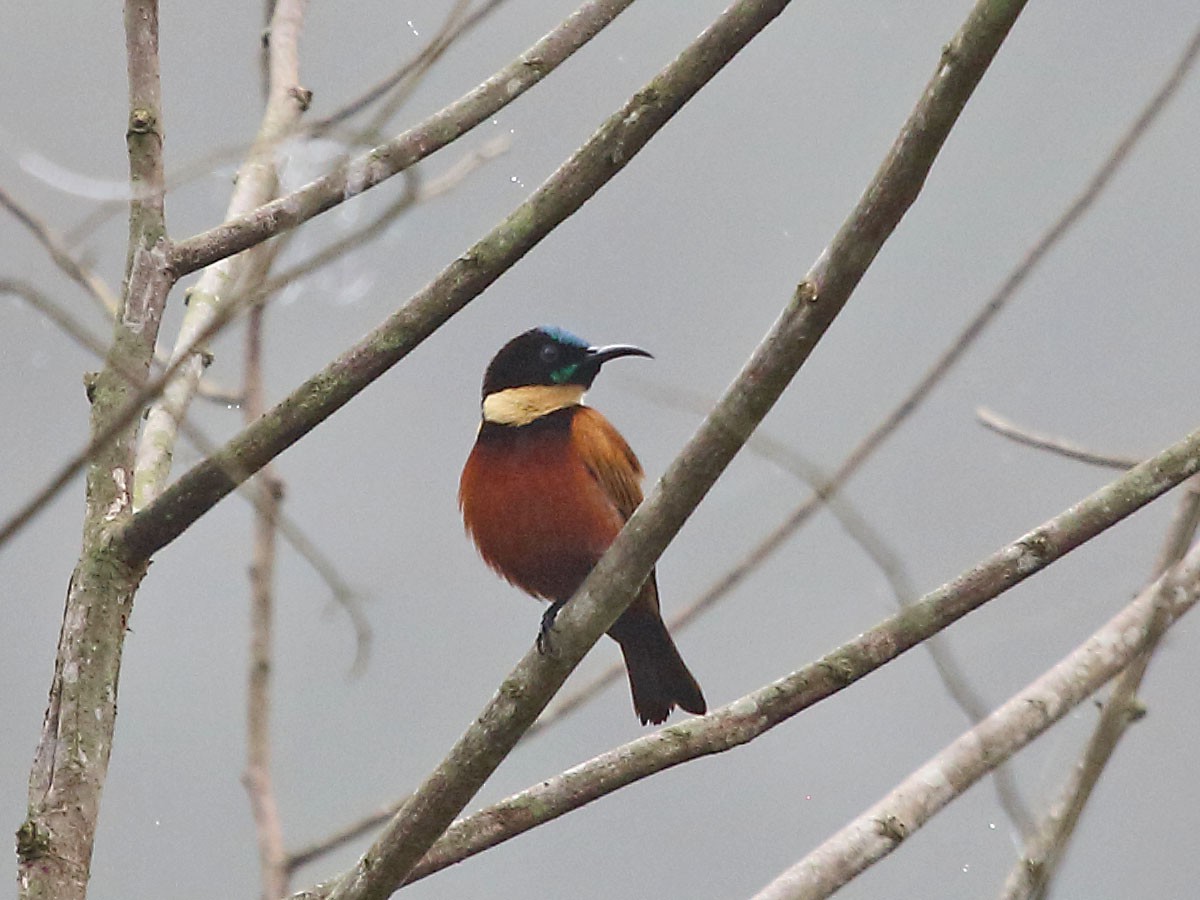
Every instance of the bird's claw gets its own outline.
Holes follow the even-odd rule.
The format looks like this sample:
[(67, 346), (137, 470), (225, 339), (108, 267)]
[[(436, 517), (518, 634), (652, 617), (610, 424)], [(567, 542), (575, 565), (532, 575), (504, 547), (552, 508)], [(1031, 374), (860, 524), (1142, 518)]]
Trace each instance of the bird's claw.
[(543, 615), (541, 621), (536, 641), (537, 651), (542, 655), (551, 655), (553, 651), (552, 634), (556, 617), (563, 604), (561, 601), (552, 604)]

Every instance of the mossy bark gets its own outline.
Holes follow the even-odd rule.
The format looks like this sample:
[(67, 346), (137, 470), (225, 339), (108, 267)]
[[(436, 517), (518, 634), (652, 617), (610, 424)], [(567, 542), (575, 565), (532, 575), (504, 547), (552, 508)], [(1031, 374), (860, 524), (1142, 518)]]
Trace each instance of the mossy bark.
[[(132, 515), (132, 486), (138, 419), (134, 417), (92, 457), (86, 480), (86, 502), (80, 558), (70, 578), (44, 724), (31, 772), (28, 813), (17, 834), (19, 892), (23, 900), (82, 900), (86, 894), (100, 802), (112, 748), (122, 650), (135, 595), (149, 563), (118, 551), (117, 537)], [(130, 84), (130, 112), (127, 128), (131, 186), (129, 251), (123, 295), (104, 369), (88, 382), (93, 439), (115, 427), (147, 380), (165, 299), (173, 281), (166, 263), (167, 238), (163, 209), (162, 141), (158, 68), (158, 12), (155, 0), (127, 0), (125, 11)]]

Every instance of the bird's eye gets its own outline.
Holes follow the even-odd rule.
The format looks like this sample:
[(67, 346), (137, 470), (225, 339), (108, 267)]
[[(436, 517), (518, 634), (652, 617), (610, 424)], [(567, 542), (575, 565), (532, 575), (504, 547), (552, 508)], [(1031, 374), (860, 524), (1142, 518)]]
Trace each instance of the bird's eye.
[(559, 347), (555, 344), (549, 343), (542, 346), (540, 350), (540, 358), (545, 363), (552, 364), (558, 361), (560, 354)]

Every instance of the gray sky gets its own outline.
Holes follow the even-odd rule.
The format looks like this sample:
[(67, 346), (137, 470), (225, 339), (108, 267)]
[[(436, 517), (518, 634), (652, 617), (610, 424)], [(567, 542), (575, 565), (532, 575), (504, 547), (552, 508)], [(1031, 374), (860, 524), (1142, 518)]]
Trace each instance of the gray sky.
[[(534, 638), (541, 608), (492, 576), (464, 537), (454, 501), (459, 469), (473, 438), (482, 368), (504, 340), (536, 323), (560, 324), (596, 342), (638, 342), (657, 358), (609, 366), (589, 399), (622, 429), (655, 479), (698, 425), (696, 413), (650, 399), (667, 387), (716, 398), (861, 194), (970, 4), (795, 3), (595, 198), (424, 346), (279, 460), (289, 509), (362, 594), (375, 637), (368, 671), (352, 678), (353, 632), (305, 561), (281, 550), (275, 734), (277, 783), (288, 845), (306, 843), (411, 789), (438, 760)], [(1022, 423), (1116, 453), (1150, 454), (1195, 428), (1200, 86), (1190, 80), (1095, 208), (1038, 271), (962, 365), (852, 483), (847, 495), (901, 557), (917, 590), (927, 591), (1111, 479), (1112, 474), (1014, 445), (980, 428), (972, 411), (984, 404)], [(1194, 3), (1160, 2), (1082, 10), (1070, 4), (1031, 4), (961, 118), (918, 201), (764, 428), (830, 469), (903, 395), (1077, 192), (1169, 70), (1196, 22)], [(919, 650), (746, 747), (643, 782), (405, 891), (418, 897), (739, 897), (755, 892), (967, 727)], [(120, 716), (93, 870), (92, 897), (252, 897), (258, 892), (253, 831), (242, 785), (249, 507), (232, 497), (159, 556), (138, 596), (121, 677)], [(268, 313), (268, 392), (275, 401), (389, 314), (540, 184), (603, 120), (708, 24), (723, 2), (646, 2), (635, 6), (554, 75), (422, 169), (431, 178), (492, 138), (509, 136), (510, 151), (352, 255), (284, 294)], [(113, 6), (36, 4), (5, 10), (0, 58), (0, 184), (64, 233), (124, 185), (126, 90), (121, 13)], [(1194, 850), (1197, 622), (1185, 619), (1170, 636), (1142, 692), (1151, 714), (1127, 739), (1093, 801), (1057, 886), (1062, 897), (1189, 896), (1200, 873)], [(678, 641), (714, 708), (799, 667), (894, 611), (886, 581), (828, 514), (822, 514)], [(1145, 581), (1174, 500), (1167, 499), (955, 626), (948, 640), (989, 702), (1000, 703), (1105, 622)], [(80, 481), (0, 554), (6, 638), (0, 651), (0, 822), (19, 825), (83, 509)], [(161, 42), (168, 170), (244, 146), (258, 119), (258, 4), (163, 4)], [(0, 298), (0, 380), (7, 428), (0, 513), (24, 501), (86, 438), (87, 413), (80, 375), (98, 364), (20, 301)], [(703, 591), (806, 497), (805, 489), (771, 462), (744, 451), (664, 556), (658, 580), (668, 614)], [(1013, 858), (1014, 832), (981, 784), (842, 895), (944, 898), (993, 895)], [(303, 43), (302, 74), (321, 116), (420, 49), (449, 3), (314, 3)], [(510, 3), (445, 56), (387, 132), (392, 134), (464, 93), (557, 24), (572, 2)], [(508, 759), (472, 806), (498, 799), (641, 734), (622, 683)], [(1096, 716), (1087, 704), (1017, 760), (1021, 789), (1034, 806), (1057, 788)], [(39, 283), (103, 335), (98, 315), (11, 217), (0, 217), (0, 274)], [(169, 194), (168, 228), (178, 238), (219, 222), (228, 198), (233, 161)], [(395, 199), (399, 179), (306, 225), (287, 253), (294, 262)], [(79, 249), (115, 288), (125, 263), (123, 214), (92, 232)], [(195, 420), (217, 439), (237, 432), (241, 413), (201, 402)], [(217, 342), (213, 378), (236, 384), (242, 350), (236, 333)], [(296, 184), (320, 172), (320, 147), (289, 154), (286, 178)], [(341, 871), (364, 843), (305, 868), (296, 888)], [(618, 657), (606, 639), (567, 687)], [(162, 335), (171, 342), (183, 309), (177, 288)], [(176, 474), (197, 459), (181, 450)]]

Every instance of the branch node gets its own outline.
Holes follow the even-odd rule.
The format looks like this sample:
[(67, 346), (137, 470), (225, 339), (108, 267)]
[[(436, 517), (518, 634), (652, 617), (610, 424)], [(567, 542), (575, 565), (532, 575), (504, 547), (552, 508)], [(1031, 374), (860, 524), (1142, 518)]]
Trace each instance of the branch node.
[(1130, 699), (1126, 706), (1125, 712), (1130, 723), (1139, 721), (1147, 716), (1148, 712), (1147, 706), (1139, 699), (1135, 697)]
[(883, 818), (876, 819), (875, 824), (879, 834), (894, 844), (898, 844), (904, 841), (908, 835), (908, 828), (899, 818), (893, 815), (889, 815)]
[(131, 110), (128, 128), (127, 135), (151, 133), (155, 128), (157, 120), (152, 110), (142, 107), (138, 107)]
[(93, 404), (95, 400), (96, 391), (100, 375), (97, 371), (84, 372), (83, 379), (84, 390), (89, 404)]
[(522, 62), (522, 66), (535, 74), (538, 79), (543, 78), (552, 69), (541, 56), (532, 56), (525, 58)]
[(289, 95), (297, 101), (301, 112), (307, 112), (310, 108), (313, 97), (313, 91), (297, 84), (289, 89)]
[(52, 834), (37, 823), (33, 818), (24, 821), (16, 832), (16, 852), (19, 863), (24, 864), (34, 861), (43, 857), (49, 852), (52, 842)]

